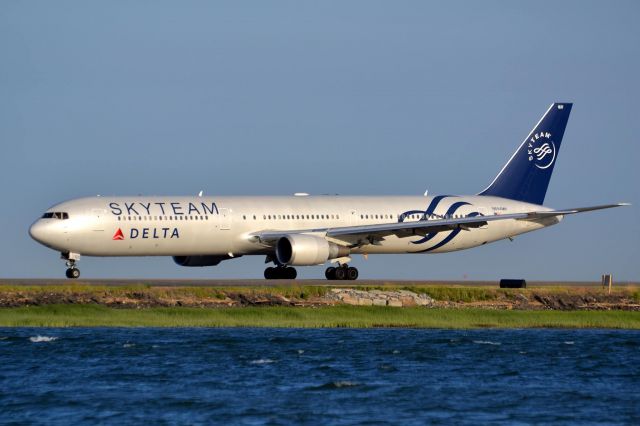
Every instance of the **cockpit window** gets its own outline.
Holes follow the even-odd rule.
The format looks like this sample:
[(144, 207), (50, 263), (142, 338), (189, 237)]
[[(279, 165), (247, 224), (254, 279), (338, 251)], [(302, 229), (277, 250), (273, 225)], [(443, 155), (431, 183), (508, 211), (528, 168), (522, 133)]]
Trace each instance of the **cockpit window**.
[(64, 220), (69, 219), (69, 216), (67, 212), (47, 212), (43, 214), (42, 218), (47, 219), (59, 219)]

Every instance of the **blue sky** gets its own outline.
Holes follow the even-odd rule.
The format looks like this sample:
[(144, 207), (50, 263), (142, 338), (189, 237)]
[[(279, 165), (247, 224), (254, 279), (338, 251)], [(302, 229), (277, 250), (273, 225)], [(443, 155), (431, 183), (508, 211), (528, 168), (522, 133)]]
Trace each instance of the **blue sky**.
[[(442, 279), (524, 277), (529, 279), (598, 280), (601, 273), (611, 272), (617, 280), (640, 280), (639, 159), (640, 109), (640, 3), (633, 1), (535, 1), (521, 2), (499, 1), (337, 1), (333, 2), (85, 1), (0, 2), (0, 196), (1, 204), (0, 277), (62, 277), (65, 269), (57, 254), (29, 239), (28, 227), (50, 204), (86, 195), (184, 194), (290, 194), (295, 192), (357, 194), (477, 193), (492, 179), (552, 101), (575, 102), (545, 204), (560, 208), (623, 201), (635, 203), (636, 207), (572, 216), (556, 227), (468, 251), (436, 255), (395, 255), (353, 259), (363, 278)], [(237, 259), (214, 268), (180, 268), (169, 258), (82, 258), (83, 277), (261, 277), (263, 257)], [(323, 268), (300, 268), (302, 278), (321, 277)]]

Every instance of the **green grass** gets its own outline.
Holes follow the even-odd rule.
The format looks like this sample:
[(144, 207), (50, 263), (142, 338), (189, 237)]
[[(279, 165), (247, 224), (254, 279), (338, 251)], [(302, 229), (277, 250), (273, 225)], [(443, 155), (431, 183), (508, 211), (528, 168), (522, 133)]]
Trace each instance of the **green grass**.
[(77, 327), (107, 326), (112, 327), (299, 327), (303, 328), (330, 327), (366, 328), (373, 327), (463, 328), (538, 328), (542, 327), (559, 328), (613, 328), (640, 329), (640, 312), (622, 311), (511, 311), (507, 310), (406, 308), (339, 306), (317, 308), (265, 307), (225, 308), (208, 309), (204, 308), (183, 308), (115, 309), (97, 305), (50, 305), (0, 309), (0, 326)]

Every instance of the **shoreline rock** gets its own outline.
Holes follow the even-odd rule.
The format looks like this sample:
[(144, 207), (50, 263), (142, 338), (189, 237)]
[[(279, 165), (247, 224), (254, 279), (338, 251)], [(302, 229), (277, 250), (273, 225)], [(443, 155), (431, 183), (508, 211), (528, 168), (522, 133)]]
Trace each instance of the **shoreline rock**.
[(425, 294), (418, 294), (414, 292), (406, 290), (362, 290), (351, 288), (332, 288), (324, 298), (348, 305), (405, 307), (414, 306), (431, 306), (435, 303), (434, 299)]

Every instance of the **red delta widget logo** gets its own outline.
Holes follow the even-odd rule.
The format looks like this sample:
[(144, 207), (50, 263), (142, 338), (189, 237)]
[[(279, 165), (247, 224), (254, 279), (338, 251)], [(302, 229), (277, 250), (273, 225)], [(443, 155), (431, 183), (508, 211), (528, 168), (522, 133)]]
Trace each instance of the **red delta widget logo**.
[[(179, 232), (178, 228), (131, 228), (129, 235), (129, 239), (166, 239), (179, 238)], [(125, 240), (125, 236), (121, 228), (118, 228), (112, 238), (112, 240)]]

